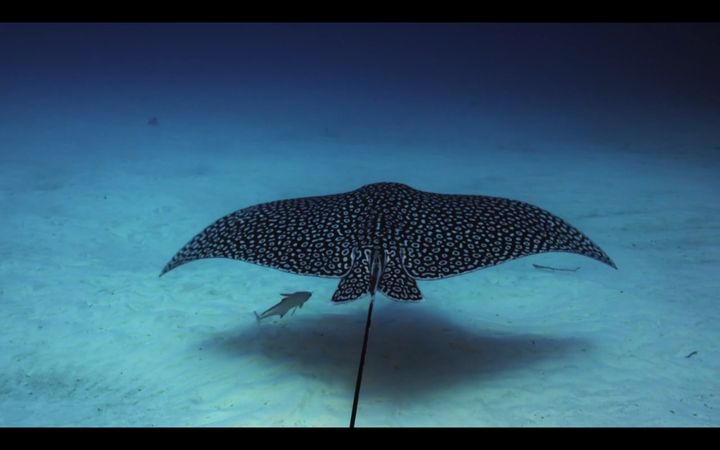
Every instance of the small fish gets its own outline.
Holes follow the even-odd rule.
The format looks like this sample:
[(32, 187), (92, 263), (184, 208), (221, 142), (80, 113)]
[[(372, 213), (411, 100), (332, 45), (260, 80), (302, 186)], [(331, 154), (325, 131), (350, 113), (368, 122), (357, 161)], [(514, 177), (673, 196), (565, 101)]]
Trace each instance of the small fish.
[(292, 316), (297, 308), (302, 308), (303, 304), (311, 297), (312, 293), (310, 292), (301, 291), (290, 294), (280, 294), (285, 297), (278, 303), (264, 312), (260, 316), (254, 311), (258, 325), (261, 320), (274, 315), (279, 315), (281, 319), (290, 309), (293, 309)]

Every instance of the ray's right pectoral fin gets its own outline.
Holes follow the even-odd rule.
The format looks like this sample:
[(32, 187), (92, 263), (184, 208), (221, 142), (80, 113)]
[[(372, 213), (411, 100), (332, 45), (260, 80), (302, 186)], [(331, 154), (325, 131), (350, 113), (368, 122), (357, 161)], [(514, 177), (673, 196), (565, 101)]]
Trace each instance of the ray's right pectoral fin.
[(415, 279), (408, 275), (404, 269), (391, 261), (384, 272), (379, 284), (378, 290), (391, 299), (396, 301), (409, 302), (423, 301), (424, 299)]

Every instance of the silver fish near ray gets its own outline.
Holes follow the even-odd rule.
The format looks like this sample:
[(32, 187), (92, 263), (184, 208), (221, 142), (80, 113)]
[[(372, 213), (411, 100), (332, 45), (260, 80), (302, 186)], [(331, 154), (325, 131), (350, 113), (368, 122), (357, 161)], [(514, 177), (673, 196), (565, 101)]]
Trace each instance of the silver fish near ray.
[(580, 254), (617, 268), (606, 253), (581, 232), (560, 218), (531, 204), (503, 198), (474, 195), (439, 194), (421, 191), (400, 183), (383, 182), (367, 185), (347, 193), (275, 201), (244, 208), (221, 218), (203, 230), (182, 248), (163, 269), (160, 276), (190, 261), (208, 258), (227, 258), (240, 260), (297, 274), (341, 279), (332, 299), (334, 303), (350, 302), (377, 291), (396, 301), (418, 301), (424, 299), (416, 280), (435, 280), (464, 274), (526, 256), (547, 252), (563, 252)]
[(284, 298), (278, 303), (259, 315), (254, 311), (258, 325), (261, 320), (274, 315), (279, 315), (281, 319), (291, 308), (293, 311), (292, 316), (297, 308), (302, 308), (303, 304), (308, 301), (312, 294), (313, 293), (301, 291), (290, 294), (281, 294)]

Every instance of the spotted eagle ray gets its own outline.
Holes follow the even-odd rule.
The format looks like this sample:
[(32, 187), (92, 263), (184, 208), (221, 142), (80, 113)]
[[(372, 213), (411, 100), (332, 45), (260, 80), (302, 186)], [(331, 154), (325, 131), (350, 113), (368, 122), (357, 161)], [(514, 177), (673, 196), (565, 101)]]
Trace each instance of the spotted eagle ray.
[(606, 253), (581, 232), (560, 218), (531, 204), (504, 198), (473, 195), (440, 194), (421, 191), (399, 183), (383, 182), (367, 185), (353, 191), (340, 194), (274, 201), (245, 208), (220, 218), (197, 235), (180, 250), (163, 269), (160, 276), (185, 263), (204, 258), (231, 258), (296, 274), (341, 279), (331, 301), (335, 303), (346, 303), (371, 294), (350, 422), (354, 427), (375, 295), (379, 291), (393, 300), (406, 302), (424, 300), (415, 280), (435, 280), (464, 274), (526, 256), (548, 252), (563, 252), (580, 254), (617, 268)]
[(231, 258), (296, 274), (341, 279), (331, 301), (335, 303), (349, 302), (378, 291), (395, 301), (418, 301), (424, 298), (415, 280), (435, 280), (464, 274), (526, 256), (548, 252), (567, 252), (587, 256), (615, 268), (615, 264), (603, 250), (577, 229), (558, 217), (540, 208), (520, 201), (488, 196), (439, 194), (421, 191), (399, 183), (383, 182), (367, 185), (348, 193), (274, 201), (244, 208), (221, 218), (203, 230), (182, 248), (163, 269), (160, 276), (190, 261), (208, 258)]

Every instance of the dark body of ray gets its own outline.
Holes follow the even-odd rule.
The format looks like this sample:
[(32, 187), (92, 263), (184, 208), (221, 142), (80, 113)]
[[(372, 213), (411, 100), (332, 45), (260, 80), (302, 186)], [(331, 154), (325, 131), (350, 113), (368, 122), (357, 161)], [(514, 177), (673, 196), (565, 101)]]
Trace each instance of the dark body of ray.
[(525, 256), (547, 252), (568, 252), (586, 256), (616, 268), (613, 262), (603, 250), (577, 229), (555, 215), (527, 203), (498, 197), (440, 194), (421, 191), (399, 183), (384, 182), (367, 185), (348, 193), (275, 201), (245, 208), (221, 218), (197, 235), (179, 251), (163, 269), (160, 276), (185, 263), (204, 258), (231, 258), (302, 275), (342, 278), (331, 300), (336, 303), (349, 302), (378, 291), (396, 301), (415, 301), (424, 299), (415, 280), (434, 280), (464, 274)]

